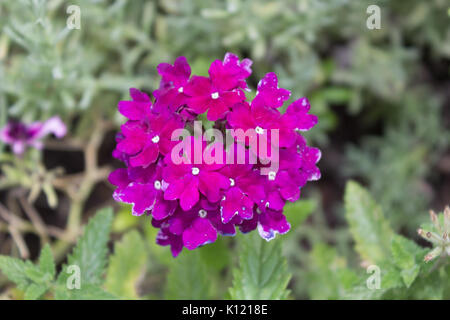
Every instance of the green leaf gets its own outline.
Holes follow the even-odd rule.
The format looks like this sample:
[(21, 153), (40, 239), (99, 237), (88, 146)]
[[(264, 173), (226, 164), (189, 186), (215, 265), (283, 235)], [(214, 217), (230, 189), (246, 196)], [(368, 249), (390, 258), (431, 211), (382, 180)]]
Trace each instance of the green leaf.
[(35, 266), (29, 261), (23, 261), (19, 259), (5, 256), (0, 256), (0, 269), (8, 279), (17, 285), (20, 290), (25, 290), (30, 283), (30, 281), (26, 273), (27, 269), (33, 268)]
[(150, 254), (153, 260), (162, 264), (169, 267), (179, 259), (174, 259), (172, 255), (170, 250), (166, 247), (158, 245), (155, 240), (160, 229), (155, 228), (149, 223), (145, 223), (143, 227), (146, 241)]
[(359, 279), (357, 274), (347, 268), (347, 264), (346, 260), (338, 255), (336, 249), (323, 243), (316, 243), (313, 247), (309, 254), (308, 268), (308, 272), (305, 278), (305, 283), (308, 287), (308, 291), (311, 299), (339, 299), (344, 291), (344, 290), (352, 288)]
[(353, 180), (347, 183), (345, 194), (345, 202), (346, 218), (350, 226), (350, 231), (355, 241), (355, 248), (362, 258), (370, 263), (377, 263), (387, 259), (390, 255), (390, 244), (393, 234), (388, 222), (384, 218), (382, 210), (375, 202), (367, 191)]
[(86, 227), (82, 236), (78, 241), (72, 253), (68, 258), (68, 262), (61, 272), (58, 278), (58, 282), (65, 285), (68, 275), (66, 271), (68, 266), (72, 265), (76, 265), (80, 268), (81, 274), (81, 286), (89, 285), (100, 285), (103, 281), (102, 277), (106, 264), (106, 256), (108, 251), (107, 244), (112, 223), (113, 217), (113, 212), (111, 208), (106, 208), (101, 210), (91, 219)]
[(227, 266), (229, 265), (231, 259), (229, 251), (226, 244), (226, 239), (222, 238), (218, 238), (214, 243), (199, 248), (200, 255), (206, 266), (211, 268), (217, 271), (221, 271)]
[(61, 285), (58, 286), (55, 291), (55, 299), (58, 300), (113, 300), (118, 299), (116, 296), (106, 291), (99, 286), (90, 284), (81, 285), (81, 289), (67, 289), (65, 286)]
[(399, 268), (404, 269), (412, 268), (415, 264), (415, 254), (417, 253), (417, 245), (411, 241), (399, 235), (395, 235), (392, 240), (391, 247), (392, 254), (393, 256), (394, 262)]
[(229, 291), (232, 299), (286, 299), (290, 292), (286, 289), (291, 276), (287, 269), (287, 260), (282, 256), (281, 240), (279, 239), (269, 242), (262, 239), (256, 232), (240, 237), (240, 247), (239, 251), (240, 267), (233, 270), (234, 279), (232, 288)]
[(39, 267), (35, 265), (31, 264), (25, 268), (25, 273), (28, 278), (33, 282), (35, 283), (42, 284), (46, 283), (48, 279), (47, 278), (45, 273), (41, 271)]
[(437, 300), (448, 299), (442, 295), (444, 295), (445, 286), (447, 285), (448, 281), (448, 276), (443, 269), (437, 270), (434, 272), (429, 272), (424, 268), (424, 264), (421, 265), (420, 275), (415, 280), (409, 288), (403, 287), (403, 288), (393, 291), (391, 295), (386, 298), (393, 299), (416, 300), (422, 300), (439, 299)]
[(34, 284), (29, 285), (25, 291), (24, 299), (27, 300), (36, 300), (40, 298), (47, 290), (48, 287), (45, 285), (41, 284), (37, 284), (33, 283)]
[(408, 269), (404, 269), (401, 271), (401, 275), (404, 282), (407, 287), (409, 288), (414, 281), (418, 275), (420, 270), (420, 266), (419, 265), (415, 265)]
[[(290, 202), (286, 204), (283, 211), (288, 221), (291, 225), (291, 230), (294, 230), (303, 223), (316, 208), (317, 204), (314, 200), (302, 200), (292, 203)], [(286, 235), (293, 234), (295, 232), (290, 232)]]
[(122, 240), (115, 245), (115, 252), (110, 258), (105, 285), (107, 291), (118, 296), (130, 299), (138, 299), (138, 294), (136, 290), (137, 283), (144, 270), (147, 259), (147, 254), (143, 239), (142, 238), (137, 231), (131, 231), (123, 236)]
[(169, 270), (165, 295), (166, 299), (172, 299), (179, 300), (183, 299), (196, 300), (204, 300), (210, 298), (211, 289), (207, 269), (201, 258), (198, 250), (192, 251), (183, 251), (176, 259)]
[(388, 262), (386, 263), (382, 263), (378, 266), (380, 273), (380, 288), (369, 288), (367, 281), (371, 279), (369, 278), (376, 276), (375, 272), (368, 269), (367, 268), (367, 272), (362, 275), (357, 283), (357, 284), (345, 291), (342, 295), (343, 299), (361, 300), (365, 300), (384, 299), (385, 295), (393, 290), (400, 288), (400, 289), (404, 288), (402, 279), (398, 270), (393, 264)]
[(398, 270), (392, 263), (388, 262), (380, 265), (382, 279), (381, 277), (381, 289), (385, 291), (390, 290), (388, 289), (403, 287), (401, 275), (399, 274)]
[(48, 279), (49, 280), (53, 280), (55, 276), (56, 269), (55, 268), (55, 264), (52, 252), (50, 247), (47, 243), (47, 245), (45, 245), (41, 252), (39, 260), (39, 267), (41, 271), (45, 274)]
[(419, 273), (420, 269), (420, 264), (417, 265), (416, 256), (422, 253), (423, 249), (414, 243), (414, 242), (399, 235), (395, 235), (392, 240), (391, 246), (391, 250), (394, 262), (397, 267), (401, 269), (401, 275), (404, 282), (407, 287), (411, 287), (410, 286), (416, 278)]
[(41, 271), (39, 267), (33, 264), (29, 260), (25, 261), (15, 258), (4, 256), (0, 256), (0, 269), (6, 276), (9, 280), (16, 284), (18, 289), (25, 292), (25, 299), (29, 300), (33, 300), (37, 299), (45, 293), (49, 286), (49, 280), (51, 280), (48, 274)]
[(113, 232), (121, 233), (139, 224), (140, 220), (137, 217), (130, 214), (131, 210), (131, 205), (126, 204), (123, 204), (120, 210), (116, 214), (113, 222), (112, 229)]

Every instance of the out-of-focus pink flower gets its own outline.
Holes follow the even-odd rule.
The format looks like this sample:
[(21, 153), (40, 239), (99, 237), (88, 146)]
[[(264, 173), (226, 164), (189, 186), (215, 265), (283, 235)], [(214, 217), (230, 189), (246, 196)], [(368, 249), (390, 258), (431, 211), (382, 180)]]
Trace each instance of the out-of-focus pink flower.
[(27, 147), (33, 147), (40, 150), (43, 146), (42, 139), (47, 135), (52, 133), (58, 138), (65, 136), (67, 130), (66, 126), (58, 116), (55, 116), (43, 122), (34, 122), (30, 124), (26, 124), (18, 121), (9, 121), (5, 127), (0, 130), (0, 139), (6, 144), (10, 145), (14, 153), (20, 155), (24, 153)]

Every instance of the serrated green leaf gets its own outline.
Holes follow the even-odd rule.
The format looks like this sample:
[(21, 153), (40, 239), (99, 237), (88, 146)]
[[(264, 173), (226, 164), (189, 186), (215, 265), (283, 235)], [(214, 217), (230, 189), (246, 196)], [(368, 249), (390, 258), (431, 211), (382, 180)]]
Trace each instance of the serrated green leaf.
[(81, 286), (92, 285), (100, 285), (103, 281), (102, 277), (106, 264), (106, 256), (108, 251), (107, 244), (112, 223), (113, 217), (113, 212), (111, 208), (106, 208), (101, 210), (91, 219), (86, 227), (82, 236), (78, 241), (71, 255), (69, 255), (67, 265), (65, 265), (58, 278), (58, 283), (65, 285), (68, 275), (66, 271), (68, 266), (75, 265), (79, 267), (81, 272)]
[(52, 252), (50, 247), (47, 243), (47, 245), (45, 245), (41, 252), (39, 260), (39, 267), (41, 271), (45, 274), (48, 279), (49, 280), (53, 280), (55, 276), (56, 269), (55, 268), (55, 264)]
[[(418, 276), (409, 288), (404, 287), (404, 289), (395, 291), (390, 298), (412, 300), (416, 300), (445, 299), (443, 298), (445, 286), (448, 282), (447, 274), (441, 269), (440, 271), (432, 272), (430, 273), (424, 270), (420, 270), (420, 276)], [(422, 265), (421, 269), (424, 269)]]
[(15, 258), (4, 256), (0, 256), (0, 269), (7, 278), (11, 281), (15, 283), (20, 290), (25, 290), (26, 288), (31, 282), (27, 274), (27, 270), (31, 268), (36, 267), (29, 261), (25, 261)]
[(48, 287), (47, 286), (43, 284), (39, 284), (33, 283), (26, 288), (24, 298), (26, 300), (36, 300), (40, 298), (47, 290)]
[(80, 289), (74, 289), (68, 290), (65, 286), (61, 285), (58, 286), (55, 291), (55, 299), (58, 300), (113, 300), (118, 299), (116, 296), (106, 291), (99, 286), (90, 284), (82, 285)]
[(41, 269), (37, 266), (32, 264), (25, 268), (25, 273), (28, 278), (29, 279), (33, 282), (40, 284), (42, 284), (46, 282), (47, 280), (46, 274), (40, 270)]
[(165, 294), (166, 299), (172, 299), (179, 300), (183, 299), (196, 300), (204, 300), (210, 298), (211, 289), (208, 277), (207, 269), (201, 258), (198, 250), (192, 251), (183, 251), (176, 259), (171, 266), (167, 279)]
[(50, 277), (45, 273), (41, 271), (39, 267), (33, 264), (30, 260), (25, 261), (15, 258), (3, 256), (0, 256), (0, 269), (6, 276), (9, 280), (16, 284), (18, 289), (25, 292), (24, 298), (28, 300), (36, 300), (48, 290)]
[(382, 279), (381, 277), (381, 288), (385, 291), (389, 290), (389, 289), (402, 287), (403, 285), (401, 276), (396, 268), (390, 263), (385, 263), (387, 264), (381, 264), (380, 266)]
[(400, 273), (405, 284), (408, 288), (411, 285), (419, 273), (420, 269), (420, 264), (418, 264), (416, 260), (416, 256), (422, 253), (422, 249), (412, 241), (403, 237), (399, 235), (395, 235), (392, 240), (391, 246), (391, 250), (394, 262), (397, 267), (401, 269)]
[(401, 275), (404, 282), (407, 287), (409, 288), (414, 281), (418, 275), (420, 270), (420, 266), (418, 265), (414, 265), (410, 268), (401, 270)]
[(378, 288), (369, 288), (368, 283), (369, 277), (377, 276), (374, 271), (370, 271), (370, 270), (362, 275), (357, 283), (357, 284), (345, 291), (342, 295), (343, 299), (361, 300), (365, 300), (384, 299), (385, 295), (393, 290), (400, 288), (404, 288), (402, 279), (400, 274), (397, 268), (393, 264), (389, 263), (382, 263), (379, 265), (380, 287)]
[(390, 256), (390, 243), (393, 236), (393, 232), (389, 225), (388, 221), (384, 218), (382, 210), (375, 202), (367, 191), (353, 180), (347, 183), (345, 194), (345, 202), (346, 218), (350, 226), (350, 231), (355, 241), (355, 248), (362, 258), (368, 262), (373, 263), (378, 263), (386, 259)]
[(240, 263), (239, 268), (235, 268), (233, 271), (234, 278), (232, 287), (229, 291), (232, 299), (286, 299), (290, 291), (286, 289), (291, 276), (287, 269), (287, 262), (282, 254), (281, 245), (282, 241), (279, 239), (269, 242), (262, 239), (257, 233), (254, 232), (239, 238), (240, 243), (239, 256)]
[(415, 264), (415, 256), (418, 250), (422, 250), (415, 243), (399, 235), (395, 235), (392, 240), (391, 246), (391, 250), (394, 262), (399, 268), (403, 269), (407, 269), (412, 268)]
[(118, 296), (130, 299), (138, 299), (138, 294), (136, 289), (137, 283), (144, 270), (147, 259), (147, 255), (143, 240), (137, 231), (132, 231), (126, 234), (125, 234), (121, 241), (115, 245), (115, 252), (110, 258), (105, 285), (107, 291)]

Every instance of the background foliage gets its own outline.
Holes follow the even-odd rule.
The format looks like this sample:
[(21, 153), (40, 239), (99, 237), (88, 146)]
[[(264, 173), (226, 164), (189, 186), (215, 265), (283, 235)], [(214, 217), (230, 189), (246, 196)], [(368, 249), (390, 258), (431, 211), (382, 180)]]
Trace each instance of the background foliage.
[[(57, 113), (69, 126), (69, 135), (61, 141), (49, 139), (43, 152), (31, 151), (22, 158), (14, 158), (7, 148), (0, 145), (0, 261), (0, 290), (3, 298), (131, 298), (205, 299), (210, 298), (370, 299), (377, 298), (448, 298), (447, 274), (450, 270), (445, 262), (422, 263), (428, 245), (417, 236), (416, 230), (425, 220), (428, 207), (440, 212), (450, 201), (450, 27), (449, 4), (446, 0), (413, 1), (285, 0), (196, 0), (192, 1), (60, 0), (0, 1), (0, 127), (11, 117), (27, 121), (44, 120)], [(194, 73), (205, 74), (212, 59), (220, 59), (228, 51), (254, 60), (250, 85), (255, 88), (259, 77), (272, 70), (279, 75), (280, 85), (292, 91), (293, 97), (306, 96), (311, 100), (312, 112), (319, 116), (319, 124), (308, 135), (309, 143), (321, 147), (323, 158), (319, 164), (323, 179), (306, 187), (301, 201), (287, 207), (286, 212), (293, 230), (269, 244), (252, 234), (223, 240), (173, 259), (167, 249), (154, 245), (155, 231), (146, 218), (131, 217), (128, 207), (104, 209), (87, 223), (97, 210), (113, 205), (107, 174), (119, 164), (111, 159), (114, 134), (122, 120), (116, 111), (117, 101), (127, 96), (128, 87), (136, 87), (151, 93), (159, 84), (155, 65), (184, 54), (190, 62)], [(91, 271), (83, 276), (84, 290), (69, 293), (63, 288), (67, 277), (64, 266), (78, 262)], [(367, 290), (366, 266), (375, 263), (382, 269), (382, 290)], [(366, 29), (367, 6), (375, 3), (381, 7), (381, 30)], [(81, 30), (66, 29), (67, 8), (71, 3), (81, 7)]]

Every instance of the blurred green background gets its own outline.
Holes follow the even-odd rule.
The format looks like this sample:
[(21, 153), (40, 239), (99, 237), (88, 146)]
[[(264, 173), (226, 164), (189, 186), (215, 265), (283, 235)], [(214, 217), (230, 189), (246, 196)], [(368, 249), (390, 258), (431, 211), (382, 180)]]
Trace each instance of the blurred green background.
[[(0, 126), (4, 125), (8, 118), (36, 121), (58, 114), (70, 125), (69, 134), (63, 142), (50, 141), (41, 155), (32, 155), (20, 163), (8, 157), (3, 145), (0, 184), (0, 201), (4, 207), (29, 220), (20, 207), (24, 190), (33, 190), (32, 205), (45, 222), (63, 234), (55, 245), (60, 262), (67, 250), (64, 237), (70, 240), (94, 210), (112, 204), (111, 189), (105, 179), (111, 168), (119, 166), (110, 156), (114, 143), (114, 134), (123, 119), (116, 113), (117, 101), (128, 96), (128, 88), (133, 87), (150, 92), (159, 86), (156, 66), (161, 62), (172, 62), (178, 55), (186, 56), (195, 74), (205, 74), (212, 60), (221, 59), (227, 51), (253, 60), (253, 73), (249, 82), (252, 89), (267, 71), (277, 72), (282, 87), (292, 90), (292, 98), (308, 97), (320, 123), (307, 134), (309, 144), (321, 148), (323, 157), (319, 164), (322, 174), (321, 181), (308, 184), (302, 194), (308, 200), (295, 205), (293, 210), (301, 217), (303, 211), (311, 213), (304, 224), (289, 232), (284, 247), (293, 277), (290, 287), (294, 298), (330, 298), (337, 292), (325, 292), (316, 271), (329, 263), (317, 259), (321, 249), (330, 257), (336, 249), (352, 266), (359, 263), (352, 249), (353, 245), (343, 213), (343, 189), (348, 178), (356, 179), (368, 188), (395, 230), (416, 240), (416, 230), (429, 207), (439, 211), (450, 201), (450, 2), (443, 0), (376, 1), (324, 0), (227, 0), (160, 1), (92, 0), (67, 1), (57, 0), (0, 0)], [(148, 220), (131, 217), (127, 208), (121, 208), (114, 223), (116, 236), (128, 228), (144, 228), (151, 248), (149, 272), (143, 291), (152, 296), (160, 297), (167, 264), (171, 263), (166, 249), (153, 246), (155, 231), (149, 228)], [(35, 257), (46, 235), (19, 228), (30, 258)], [(0, 253), (20, 256), (5, 221), (0, 220)], [(81, 8), (81, 30), (66, 29), (67, 7), (73, 3)], [(381, 10), (381, 29), (369, 30), (366, 25), (367, 6), (377, 4)], [(214, 246), (233, 245), (227, 239)], [(224, 271), (223, 282), (228, 282), (231, 274)]]

